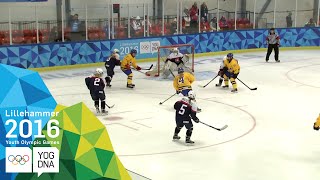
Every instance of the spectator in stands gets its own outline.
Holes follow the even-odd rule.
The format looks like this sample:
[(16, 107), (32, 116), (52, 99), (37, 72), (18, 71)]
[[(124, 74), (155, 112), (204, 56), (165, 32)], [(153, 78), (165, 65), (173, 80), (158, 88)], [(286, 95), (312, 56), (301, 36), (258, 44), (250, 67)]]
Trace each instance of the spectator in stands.
[(141, 20), (140, 16), (135, 17), (137, 18), (131, 17), (130, 28), (131, 26), (131, 37), (135, 37), (139, 35), (139, 33), (141, 30), (141, 24), (140, 20)]
[(305, 27), (315, 27), (316, 25), (316, 24), (313, 19), (314, 18), (310, 18), (309, 23), (308, 21), (305, 25)]
[(198, 26), (198, 9), (197, 4), (195, 1), (194, 3), (190, 10), (189, 9), (189, 14), (191, 19), (190, 23), (190, 27), (193, 29), (196, 29)]
[(145, 17), (143, 21), (141, 22), (143, 26), (145, 26), (147, 30), (147, 26), (149, 26), (150, 29), (152, 26), (150, 22), (150, 20), (149, 20), (147, 15), (145, 15)]
[(293, 24), (292, 18), (292, 14), (290, 11), (289, 13), (286, 17), (286, 21), (287, 25), (288, 28), (292, 27), (292, 22)]
[(190, 25), (191, 19), (189, 15), (189, 11), (188, 7), (185, 7), (184, 11), (185, 15), (183, 17), (182, 23), (183, 29), (183, 33), (189, 33), (190, 31)]
[(222, 16), (219, 21), (219, 25), (220, 29), (224, 29), (228, 28), (228, 24), (226, 18), (223, 16)]
[(201, 6), (201, 18), (204, 18), (205, 20), (206, 23), (208, 21), (207, 16), (208, 18), (208, 8), (205, 2), (203, 2)]
[(71, 32), (79, 32), (80, 30), (80, 25), (81, 23), (78, 18), (78, 14), (76, 14), (72, 16), (72, 20), (70, 22)]
[(201, 32), (206, 32), (210, 31), (210, 27), (208, 22), (204, 20), (206, 19), (203, 17), (201, 19), (200, 28)]
[(215, 16), (212, 20), (211, 18), (210, 25), (210, 27), (211, 31), (217, 31), (218, 28), (217, 23), (217, 19)]
[(72, 41), (76, 41), (85, 40), (85, 24), (81, 22), (78, 18), (79, 15), (78, 14), (74, 14), (72, 17), (72, 20), (71, 20), (69, 25), (71, 30), (70, 37)]
[(169, 27), (171, 35), (172, 34), (177, 34), (177, 18), (173, 18), (175, 19), (171, 22)]

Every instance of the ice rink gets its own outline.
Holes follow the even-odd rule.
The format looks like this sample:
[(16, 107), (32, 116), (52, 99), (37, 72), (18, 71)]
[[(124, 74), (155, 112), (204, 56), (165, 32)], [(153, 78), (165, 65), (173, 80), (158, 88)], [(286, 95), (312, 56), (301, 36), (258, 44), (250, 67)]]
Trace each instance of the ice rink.
[[(181, 140), (173, 143), (172, 138), (175, 126), (175, 112), (172, 105), (178, 100), (182, 98), (177, 95), (162, 105), (158, 104), (175, 93), (172, 84), (172, 79), (165, 80), (157, 78), (150, 78), (138, 72), (134, 72), (133, 81), (136, 85), (136, 89), (126, 89), (126, 75), (117, 66), (115, 76), (112, 82), (112, 88), (106, 89), (107, 105), (116, 105), (109, 112), (108, 116), (98, 116), (102, 123), (106, 125), (115, 150), (126, 168), (151, 179), (160, 180), (172, 180), (176, 179), (187, 180), (287, 180), (320, 180), (320, 160), (320, 132), (314, 131), (312, 126), (320, 112), (320, 50), (294, 50), (280, 51), (280, 57), (281, 63), (276, 63), (271, 56), (269, 63), (264, 62), (266, 52), (235, 53), (234, 57), (239, 60), (241, 70), (238, 78), (251, 87), (257, 87), (258, 91), (251, 91), (238, 81), (238, 93), (234, 94), (230, 92), (231, 88), (227, 90), (215, 87), (218, 78), (205, 88), (198, 87), (204, 85), (214, 77), (219, 68), (223, 55), (195, 58), (195, 69), (196, 81), (192, 86), (197, 95), (197, 103), (203, 112), (197, 114), (200, 120), (216, 127), (221, 127), (227, 124), (229, 127), (223, 131), (217, 131), (201, 124), (194, 123), (194, 130), (191, 139), (195, 141), (195, 145), (189, 146), (185, 145), (185, 128), (180, 132)], [(83, 79), (94, 71), (95, 67), (81, 69), (63, 70), (41, 73), (45, 82), (58, 103), (67, 106), (83, 101), (94, 112), (93, 103)], [(151, 63), (137, 63), (142, 67), (148, 67)]]

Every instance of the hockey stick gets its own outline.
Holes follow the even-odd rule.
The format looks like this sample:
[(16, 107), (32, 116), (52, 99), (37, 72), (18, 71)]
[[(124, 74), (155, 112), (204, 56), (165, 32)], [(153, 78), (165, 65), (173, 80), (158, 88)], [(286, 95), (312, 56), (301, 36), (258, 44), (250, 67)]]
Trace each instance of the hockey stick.
[(248, 86), (238, 78), (237, 78), (239, 81), (249, 89), (252, 90), (257, 90), (257, 87), (253, 88), (251, 88)]
[(141, 70), (151, 70), (153, 66), (153, 64), (150, 64), (152, 65), (148, 68), (141, 68)]
[(177, 94), (175, 93), (168, 98), (162, 102), (158, 103), (161, 105), (165, 102), (170, 99)]
[(110, 107), (107, 103), (106, 106), (110, 109), (114, 107), (116, 105), (114, 104), (111, 106)]
[(200, 86), (204, 88), (208, 85), (220, 75), (217, 74), (214, 78), (209, 81), (206, 85), (202, 86)]
[(227, 125), (226, 125), (221, 128), (217, 128), (207, 124), (203, 122), (199, 121), (201, 123), (216, 130), (221, 131), (227, 128), (229, 126)]

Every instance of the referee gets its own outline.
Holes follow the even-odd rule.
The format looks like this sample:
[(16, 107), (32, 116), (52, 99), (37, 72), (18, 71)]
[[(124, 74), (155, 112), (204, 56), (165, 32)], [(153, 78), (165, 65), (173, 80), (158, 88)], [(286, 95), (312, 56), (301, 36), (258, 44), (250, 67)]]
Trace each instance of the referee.
[(280, 40), (279, 36), (275, 33), (275, 29), (273, 28), (271, 28), (269, 32), (269, 34), (266, 39), (268, 46), (268, 48), (266, 58), (266, 62), (268, 62), (273, 49), (274, 49), (275, 55), (275, 60), (276, 62), (280, 62), (279, 57), (279, 50)]

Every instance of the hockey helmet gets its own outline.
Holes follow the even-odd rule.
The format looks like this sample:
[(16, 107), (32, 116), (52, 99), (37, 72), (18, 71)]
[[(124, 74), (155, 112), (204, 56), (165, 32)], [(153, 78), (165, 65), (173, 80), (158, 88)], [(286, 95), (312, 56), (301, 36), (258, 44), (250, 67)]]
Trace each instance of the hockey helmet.
[(114, 56), (117, 60), (120, 60), (120, 55), (116, 53)]
[(233, 53), (228, 53), (227, 55), (227, 59), (230, 60), (234, 59), (233, 58)]
[(119, 53), (120, 51), (118, 49), (114, 49), (113, 52), (114, 53), (120, 54)]
[(95, 75), (102, 75), (103, 74), (103, 70), (101, 68), (97, 68), (95, 72)]
[(194, 91), (192, 91), (192, 90), (188, 92), (188, 98), (193, 100), (194, 98), (195, 100), (196, 95)]
[(137, 52), (137, 50), (135, 49), (131, 49), (131, 53), (130, 51), (131, 54), (136, 54)]
[(178, 74), (184, 73), (184, 69), (180, 67), (179, 69), (178, 67)]

